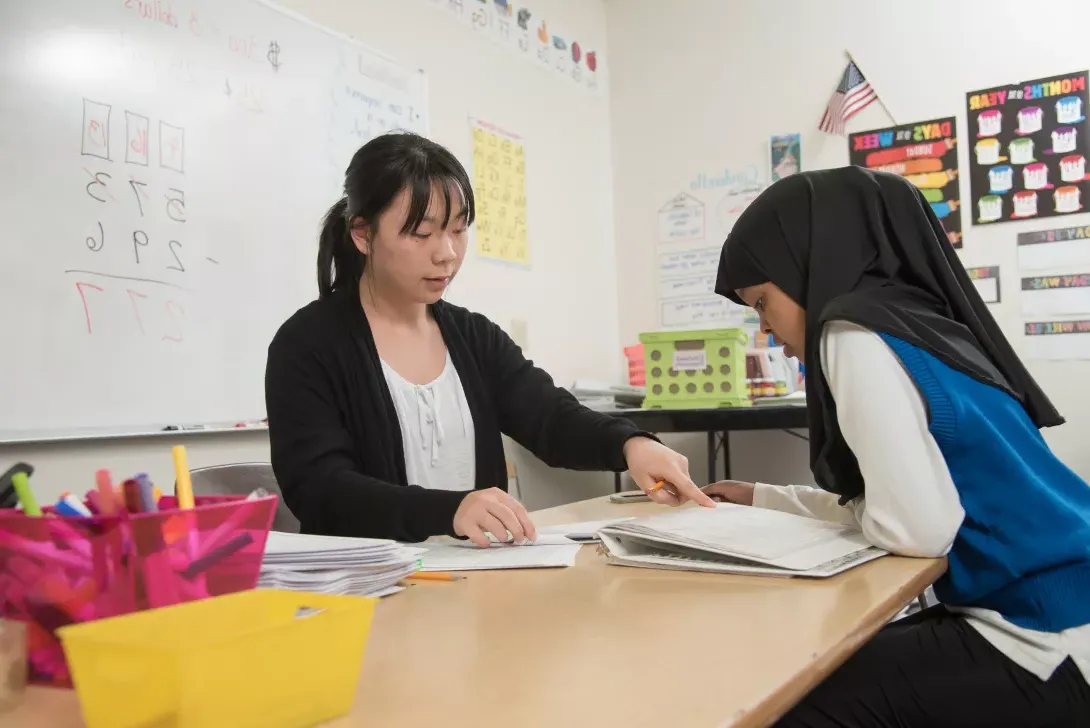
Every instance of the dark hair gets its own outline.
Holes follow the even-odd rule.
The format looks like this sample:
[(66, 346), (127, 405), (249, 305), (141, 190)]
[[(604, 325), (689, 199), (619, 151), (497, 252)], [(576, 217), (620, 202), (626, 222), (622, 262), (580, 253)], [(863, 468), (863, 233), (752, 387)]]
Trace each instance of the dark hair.
[(320, 234), (317, 267), (319, 297), (323, 299), (339, 288), (358, 285), (366, 264), (366, 257), (356, 247), (351, 237), (352, 221), (374, 229), (380, 216), (403, 189), (408, 189), (410, 196), (409, 212), (401, 234), (412, 233), (420, 226), (430, 206), (433, 187), (437, 182), (443, 196), (443, 228), (450, 224), (456, 201), (451, 199), (451, 186), (460, 192), (462, 207), (460, 217), (468, 226), (475, 220), (475, 203), (468, 174), (456, 157), (445, 147), (412, 132), (392, 132), (372, 139), (355, 153), (345, 173), (344, 194), (326, 213)]

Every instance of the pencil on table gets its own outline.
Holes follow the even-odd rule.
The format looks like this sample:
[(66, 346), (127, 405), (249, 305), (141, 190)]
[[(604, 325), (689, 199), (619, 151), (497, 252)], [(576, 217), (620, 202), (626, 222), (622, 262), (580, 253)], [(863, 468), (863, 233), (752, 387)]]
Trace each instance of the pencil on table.
[(465, 579), (463, 575), (452, 574), (448, 572), (417, 572), (405, 578), (412, 580), (435, 581), (456, 581)]

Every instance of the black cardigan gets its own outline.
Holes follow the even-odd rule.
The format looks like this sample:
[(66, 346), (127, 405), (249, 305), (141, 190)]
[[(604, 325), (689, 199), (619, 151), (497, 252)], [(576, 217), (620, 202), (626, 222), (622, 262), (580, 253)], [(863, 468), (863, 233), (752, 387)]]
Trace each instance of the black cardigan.
[[(420, 541), (434, 535), (452, 534), (454, 514), (467, 493), (430, 489), (408, 484), (399, 424), (367, 318), (354, 287), (305, 306), (283, 324), (269, 346), (265, 384), (272, 464), (285, 501), (307, 533)], [(475, 430), (476, 488), (507, 487), (507, 474), (500, 432), (507, 434), (551, 466), (579, 470), (626, 470), (623, 443), (640, 432), (630, 422), (599, 414), (580, 405), (566, 390), (556, 387), (548, 374), (523, 357), (520, 349), (499, 327), (481, 315), (442, 301), (430, 307), (463, 385)]]

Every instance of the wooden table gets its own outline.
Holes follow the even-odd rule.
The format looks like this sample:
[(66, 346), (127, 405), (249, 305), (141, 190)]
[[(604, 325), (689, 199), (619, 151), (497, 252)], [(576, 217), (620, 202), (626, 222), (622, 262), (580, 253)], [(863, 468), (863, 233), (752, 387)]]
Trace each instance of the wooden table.
[[(379, 604), (362, 671), (358, 696), (350, 715), (327, 724), (329, 728), (504, 727), (586, 726), (661, 727), (765, 726), (777, 719), (942, 573), (945, 561), (887, 557), (826, 580), (783, 579), (674, 572), (607, 566), (594, 546), (584, 546), (574, 569), (475, 572), (459, 583), (420, 582)], [(82, 725), (74, 692), (32, 687), (16, 712), (0, 715), (0, 724), (30, 728), (78, 728)], [(646, 503), (618, 505), (597, 499), (534, 513), (538, 526), (654, 512), (662, 507)]]

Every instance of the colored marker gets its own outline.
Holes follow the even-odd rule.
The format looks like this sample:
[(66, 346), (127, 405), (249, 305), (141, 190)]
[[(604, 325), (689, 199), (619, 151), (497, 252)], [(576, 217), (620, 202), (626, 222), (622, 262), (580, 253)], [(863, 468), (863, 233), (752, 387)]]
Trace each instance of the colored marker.
[(92, 514), (90, 510), (74, 496), (70, 494), (65, 494), (59, 499), (54, 508), (55, 512), (60, 515), (72, 517), (90, 517)]
[(96, 472), (96, 485), (98, 493), (97, 503), (97, 507), (100, 513), (109, 516), (117, 514), (119, 507), (114, 490), (112, 486), (109, 471), (105, 469), (101, 469)]
[(24, 472), (28, 477), (34, 474), (34, 467), (26, 463), (20, 462), (11, 467), (2, 475), (0, 475), (0, 508), (15, 508), (18, 503), (18, 496), (12, 484), (12, 476), (17, 472)]
[(131, 514), (137, 514), (143, 512), (143, 508), (139, 484), (135, 479), (128, 479), (121, 484), (121, 493), (122, 501), (126, 510)]
[(155, 489), (146, 473), (136, 475), (135, 480), (139, 489), (140, 500), (143, 512), (158, 512), (158, 499), (155, 494)]
[(25, 472), (17, 472), (11, 475), (11, 481), (25, 514), (29, 516), (41, 516), (42, 512), (36, 500), (30, 487), (29, 480)]
[(218, 563), (250, 544), (254, 540), (249, 532), (242, 532), (237, 534), (225, 543), (211, 550), (199, 558), (193, 560), (186, 569), (179, 573), (183, 578), (191, 580)]
[(188, 466), (185, 446), (179, 445), (173, 447), (172, 451), (176, 475), (175, 494), (177, 498), (179, 508), (186, 509), (193, 509), (195, 504), (190, 473)]
[(102, 513), (99, 502), (99, 498), (97, 490), (91, 490), (86, 493), (85, 497), (86, 505), (93, 515), (98, 515)]

